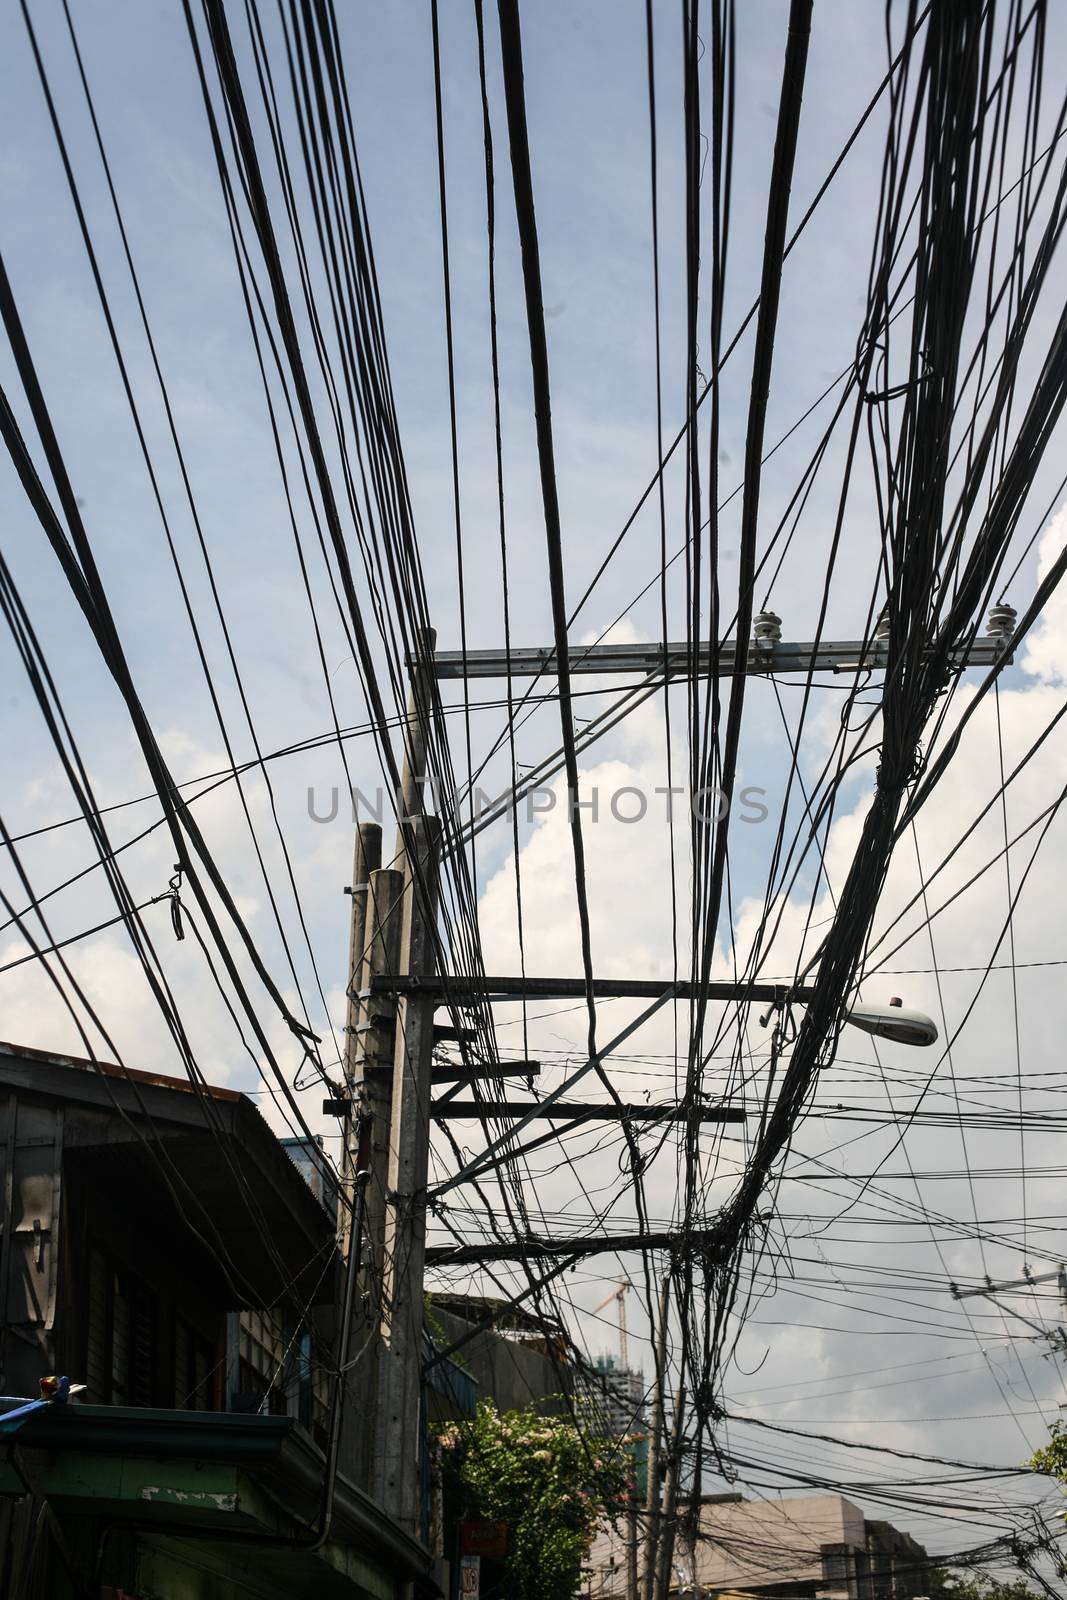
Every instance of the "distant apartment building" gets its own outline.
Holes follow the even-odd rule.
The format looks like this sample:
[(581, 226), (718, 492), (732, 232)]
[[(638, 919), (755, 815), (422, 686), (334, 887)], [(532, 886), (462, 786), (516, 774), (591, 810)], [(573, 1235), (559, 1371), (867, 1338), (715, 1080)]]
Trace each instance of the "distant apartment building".
[[(887, 1522), (867, 1519), (861, 1509), (839, 1495), (824, 1495), (753, 1501), (736, 1496), (702, 1504), (695, 1544), (676, 1547), (671, 1594), (710, 1600), (731, 1600), (737, 1596), (763, 1596), (781, 1600), (912, 1600), (927, 1593), (926, 1551), (916, 1541)], [(620, 1532), (606, 1527), (593, 1545), (586, 1594), (592, 1600), (621, 1600), (625, 1593), (625, 1550)]]

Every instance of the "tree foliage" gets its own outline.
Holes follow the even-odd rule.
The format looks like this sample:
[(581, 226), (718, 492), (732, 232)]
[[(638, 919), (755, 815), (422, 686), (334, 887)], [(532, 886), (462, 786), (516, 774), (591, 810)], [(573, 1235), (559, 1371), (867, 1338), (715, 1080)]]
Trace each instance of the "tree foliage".
[[(1054, 1478), (1067, 1493), (1067, 1434), (1061, 1421), (1058, 1420), (1051, 1425), (1049, 1444), (1035, 1452), (1029, 1463), (1030, 1467), (1036, 1472)], [(1062, 1563), (1060, 1567), (1061, 1573), (1067, 1575), (1067, 1563)]]
[(582, 1566), (604, 1511), (623, 1497), (629, 1483), (630, 1464), (618, 1441), (591, 1441), (567, 1420), (540, 1416), (532, 1405), (521, 1411), (498, 1412), (491, 1402), (482, 1401), (471, 1421), (451, 1422), (439, 1430), (447, 1492), (461, 1515), (508, 1523), (508, 1600), (571, 1600), (579, 1591)]
[(981, 1572), (950, 1569), (935, 1569), (931, 1571), (928, 1591), (930, 1600), (1040, 1600), (1038, 1593), (1022, 1580), (1000, 1580)]
[(1034, 1471), (1055, 1478), (1067, 1491), (1067, 1435), (1060, 1420), (1052, 1424), (1050, 1441), (1046, 1446), (1036, 1451), (1029, 1464)]

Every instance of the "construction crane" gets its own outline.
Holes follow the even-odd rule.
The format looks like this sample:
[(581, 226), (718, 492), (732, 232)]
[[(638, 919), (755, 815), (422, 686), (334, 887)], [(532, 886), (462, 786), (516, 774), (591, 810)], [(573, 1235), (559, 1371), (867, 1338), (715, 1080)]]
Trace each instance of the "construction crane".
[(619, 1350), (620, 1370), (625, 1371), (629, 1369), (625, 1301), (625, 1297), (632, 1285), (628, 1278), (623, 1277), (618, 1280), (618, 1285), (593, 1311), (593, 1316), (605, 1309), (614, 1300), (617, 1304), (617, 1310), (619, 1337)]

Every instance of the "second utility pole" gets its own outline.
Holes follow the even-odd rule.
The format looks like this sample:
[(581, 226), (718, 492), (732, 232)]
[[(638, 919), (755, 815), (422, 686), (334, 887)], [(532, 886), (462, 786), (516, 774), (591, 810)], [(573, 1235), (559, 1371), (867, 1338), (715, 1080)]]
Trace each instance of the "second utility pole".
[[(434, 1001), (415, 992), (403, 995), (396, 1007), (384, 1238), (376, 1427), (370, 1490), (384, 1511), (417, 1536), (419, 1531), (423, 1344), (423, 1291)], [(415, 978), (433, 973), (435, 962), (440, 832), (438, 819), (425, 814), (423, 794), (427, 764), (427, 733), (432, 720), (435, 691), (432, 676), (415, 667), (412, 674), (396, 855), (403, 879), (398, 976)], [(430, 632), (423, 642), (427, 660), (433, 661), (434, 636)]]

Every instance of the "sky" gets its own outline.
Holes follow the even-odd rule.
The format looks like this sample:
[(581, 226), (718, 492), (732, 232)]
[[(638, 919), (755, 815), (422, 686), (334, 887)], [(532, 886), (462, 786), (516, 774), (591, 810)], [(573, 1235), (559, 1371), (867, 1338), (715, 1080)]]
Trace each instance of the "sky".
[[(915, 906), (920, 877), (942, 861), (1062, 705), (1067, 672), (1067, 600), (1055, 597), (1023, 650), (968, 725), (952, 772), (899, 848), (877, 912), (878, 944), (862, 998), (883, 1005), (894, 994), (936, 1018), (942, 1042), (920, 1054), (849, 1031), (796, 1141), (769, 1230), (775, 1246), (726, 1382), (731, 1411), (902, 1449), (1016, 1466), (1044, 1439), (1064, 1395), (1061, 1363), (1021, 1320), (985, 1301), (955, 1302), (949, 1286), (1054, 1269), (1064, 1252), (1058, 1131), (951, 1125), (958, 1110), (1059, 1114), (1064, 1023), (1063, 948), (1064, 825), (1054, 816), (1028, 872), (1038, 832), (994, 858), (1067, 784), (1067, 743), (1058, 728)], [(181, 8), (174, 0), (78, 0), (74, 22), (247, 704), (246, 718), (183, 488), (59, 0), (29, 5), (148, 445), (167, 528), (141, 456), (21, 14), (12, 6), (0, 22), (0, 248), (140, 693), (177, 777), (193, 781), (231, 764), (182, 600), (181, 572), (237, 760), (276, 750), (330, 731), (329, 684), (343, 726), (365, 727), (369, 711), (320, 565), (310, 574), (327, 672), (321, 670)], [(567, 598), (580, 597), (651, 478), (657, 455), (645, 9), (633, 0), (546, 0), (523, 9), (527, 104), (547, 322)], [(400, 427), (430, 610), (442, 649), (460, 644), (430, 18), (425, 4), (349, 0), (337, 6)], [(267, 869), (260, 870), (236, 787), (225, 782), (196, 802), (197, 818), (290, 1004), (302, 997), (335, 1060), (343, 1017), (352, 820), (335, 748), (284, 756), (242, 785)], [(853, 147), (786, 263), (768, 415), (759, 529), (766, 548), (829, 417), (834, 393), (790, 431), (853, 361), (865, 302), (886, 116), (881, 105)], [(486, 282), (485, 186), (473, 6), (441, 5), (441, 50), (467, 636), (470, 648), (503, 647), (503, 614)], [(0, 544), (32, 615), (101, 803), (135, 802), (108, 818), (114, 841), (132, 840), (160, 817), (129, 721), (11, 468), (0, 464)], [(495, 33), (489, 29), (489, 73), (500, 186), (497, 251), (510, 620), (515, 645), (549, 644), (551, 617), (517, 236), (507, 190), (506, 143)], [(586, 830), (594, 962), (603, 975), (669, 977), (672, 960), (670, 849), (660, 799), (634, 824), (602, 812)], [(4, 762), (0, 806), (37, 896), (89, 865), (93, 851), (7, 633), (0, 640)], [(737, 328), (757, 293), (787, 7), (768, 0), (739, 8), (734, 159), (725, 327)], [(790, 217), (799, 221), (881, 81), (887, 62), (882, 7), (824, 0), (815, 9)], [(686, 368), (681, 43), (676, 7), (655, 4), (664, 432), (671, 439), (684, 418)], [(569, 833), (561, 804), (519, 825), (527, 970), (547, 975), (579, 971)], [(181, 1070), (121, 926), (71, 946), (68, 960), (129, 1065)], [(660, 525), (653, 496), (572, 625), (573, 642), (659, 638)], [(162, 902), (146, 913), (208, 1078), (266, 1096), (192, 939), (175, 945)], [(844, 784), (817, 883), (809, 863), (784, 895), (768, 973), (795, 971), (809, 912), (813, 935), (831, 917), (872, 791), (873, 754)], [(843, 447), (836, 434), (766, 601), (795, 640), (814, 636), (841, 480)], [(36, 964), (16, 927), (0, 928), (0, 1038), (80, 1054), (77, 1032)], [(863, 635), (877, 582), (877, 515), (863, 472), (849, 498), (823, 632), (832, 639)], [(643, 705), (582, 760), (582, 786), (603, 796), (665, 784), (664, 700)], [(795, 688), (749, 685), (740, 775), (778, 815), (800, 712)], [(609, 1127), (573, 1140), (571, 1165), (535, 1169), (537, 1198), (555, 1225), (588, 1222), (590, 1199), (619, 1185), (619, 1137)], [(1022, 563), (1008, 598), (1021, 610), (1067, 538), (1060, 432), (1037, 470), (1016, 540)], [(479, 835), (474, 871), (487, 971), (518, 964), (511, 828), (498, 824)], [(758, 933), (772, 829), (741, 818), (731, 833), (731, 915), (719, 929), (718, 972)], [(561, 1290), (591, 1351), (616, 1347), (613, 1307), (593, 1315), (621, 1270), (640, 1281), (639, 1263), (610, 1257), (569, 1274)], [(622, 1098), (666, 1100), (674, 1089), (675, 1018), (663, 1012), (613, 1074)], [(740, 483), (752, 357), (751, 328), (724, 370), (719, 472), (724, 496)], [(884, 1511), (937, 1551), (980, 1542), (1008, 1526), (993, 1502), (984, 1515), (953, 1522), (939, 1508)], [(839, 1470), (849, 1454), (729, 1423), (730, 1447), (785, 1467)], [(563, 1010), (528, 1024), (545, 1089), (582, 1058), (583, 1016)], [(99, 874), (88, 873), (47, 901), (51, 937), (79, 934), (115, 913)], [(811, 783), (839, 733), (840, 686), (817, 691), (801, 735), (800, 772)], [(174, 866), (159, 827), (124, 853), (138, 900), (164, 895)], [(500, 683), (475, 682), (471, 723), (476, 764), (504, 729)], [(706, 1205), (727, 1198), (745, 1148), (743, 1135), (708, 1147)], [(532, 764), (558, 744), (558, 707), (545, 704), (517, 732), (517, 761)], [(648, 1169), (649, 1215), (671, 1217), (678, 1170), (669, 1147)], [(1057, 314), (1055, 273), (1022, 362), (1024, 394)], [(685, 536), (681, 458), (664, 475), (668, 548)], [(721, 582), (734, 581), (740, 496), (722, 511)], [(369, 796), (380, 781), (369, 739), (348, 744), (354, 781)], [(932, 1116), (899, 1139), (884, 1114), (919, 1101)], [(632, 1345), (651, 1369), (639, 1287), (628, 1298)], [(1044, 1324), (1057, 1320), (1054, 1293), (1004, 1303)], [(1067, 38), (1050, 29), (1045, 76), (1062, 83)], [(8, 347), (0, 343), (0, 380), (27, 425)], [(680, 563), (665, 592), (676, 635), (684, 632)], [(514, 1007), (499, 1015), (501, 1048), (525, 1048)], [(1030, 1478), (1002, 1493), (1051, 1506), (1046, 1484)], [(675, 760), (683, 763), (683, 694), (670, 694)], [(263, 1019), (294, 1074), (293, 1045), (279, 1017)], [(756, 1063), (768, 1041), (751, 1015), (742, 1051)], [(314, 1086), (302, 1097), (310, 1120), (330, 1137)], [(450, 719), (456, 770), (467, 770), (460, 717)], [(8, 861), (0, 886), (21, 907), (27, 898)], [(499, 754), (482, 781), (495, 794), (509, 778)], [(619, 1002), (601, 1009), (605, 1031), (634, 1015)], [(1001, 1242), (982, 1245), (965, 1228), (978, 1217)], [(596, 709), (616, 685), (583, 679)], [(1011, 893), (1021, 887), (1009, 941), (1001, 937)], [(785, 1483), (753, 1468), (754, 1493)]]

